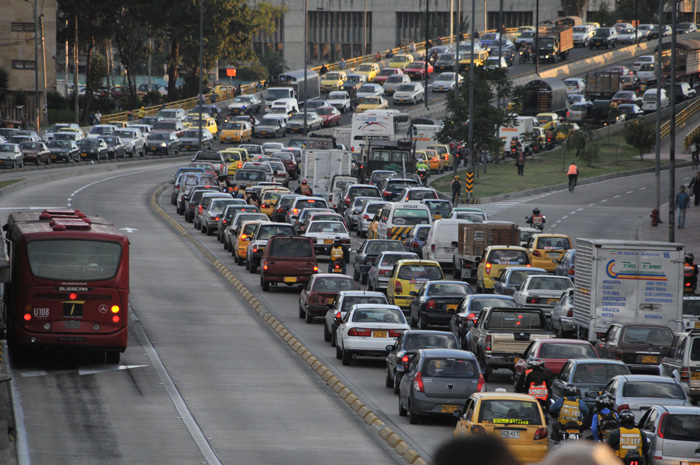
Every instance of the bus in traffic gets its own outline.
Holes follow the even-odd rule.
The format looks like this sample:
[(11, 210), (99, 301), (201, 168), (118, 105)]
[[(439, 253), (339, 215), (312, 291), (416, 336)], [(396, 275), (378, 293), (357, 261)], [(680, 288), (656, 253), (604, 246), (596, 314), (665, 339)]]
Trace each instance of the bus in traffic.
[(129, 277), (129, 242), (126, 236), (113, 225), (101, 217), (89, 216), (79, 210), (67, 209), (48, 209), (41, 212), (36, 211), (11, 213), (4, 228), (9, 255), (9, 273), (5, 274), (4, 301), (4, 316), (9, 344), (14, 354), (21, 356), (34, 348), (50, 350), (69, 349), (88, 350), (96, 359), (110, 363), (118, 363), (122, 352), (127, 348)]

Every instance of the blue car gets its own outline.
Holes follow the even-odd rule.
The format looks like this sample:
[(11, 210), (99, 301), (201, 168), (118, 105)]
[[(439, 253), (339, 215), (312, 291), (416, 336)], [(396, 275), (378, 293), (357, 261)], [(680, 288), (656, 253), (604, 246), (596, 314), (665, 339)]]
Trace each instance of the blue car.
[(422, 248), (425, 243), (431, 228), (431, 225), (416, 225), (408, 234), (408, 235), (404, 241), (410, 251), (416, 253), (422, 260)]

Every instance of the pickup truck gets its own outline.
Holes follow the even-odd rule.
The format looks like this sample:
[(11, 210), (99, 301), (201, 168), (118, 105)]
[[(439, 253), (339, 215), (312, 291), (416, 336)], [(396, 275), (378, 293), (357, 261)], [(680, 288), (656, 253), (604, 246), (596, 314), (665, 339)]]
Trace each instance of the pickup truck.
[(262, 258), (260, 280), (263, 291), (270, 291), (270, 284), (284, 283), (288, 286), (303, 285), (309, 281), (312, 275), (318, 272), (318, 268), (312, 240), (306, 237), (298, 236), (274, 236), (269, 239)]
[(352, 111), (353, 107), (353, 100), (351, 97), (349, 92), (344, 90), (334, 91), (330, 92), (326, 100), (328, 104), (337, 109), (342, 113)]
[(489, 307), (482, 311), (475, 326), (472, 326), (465, 336), (467, 349), (475, 354), (483, 370), (483, 375), (486, 381), (494, 369), (503, 368), (513, 370), (519, 354), (524, 353), (531, 341), (542, 338), (552, 338), (556, 336), (547, 327), (544, 310), (535, 308)]

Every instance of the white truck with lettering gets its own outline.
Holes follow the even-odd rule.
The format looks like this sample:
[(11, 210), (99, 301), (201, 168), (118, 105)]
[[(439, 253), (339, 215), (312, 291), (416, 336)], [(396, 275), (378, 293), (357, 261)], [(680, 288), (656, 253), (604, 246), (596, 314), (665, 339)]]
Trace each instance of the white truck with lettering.
[(352, 170), (352, 154), (350, 151), (338, 150), (314, 150), (305, 149), (302, 151), (301, 168), (301, 179), (306, 179), (314, 194), (326, 198), (331, 194), (331, 184), (334, 176), (351, 176)]
[(354, 152), (361, 152), (366, 140), (374, 140), (378, 139), (385, 140), (396, 140), (396, 129), (393, 114), (354, 113), (352, 117), (350, 146), (350, 150)]
[(579, 338), (593, 342), (600, 339), (612, 323), (645, 323), (665, 325), (675, 332), (682, 330), (682, 312), (684, 245), (676, 243), (595, 239), (580, 239), (576, 239), (576, 269), (573, 314), (573, 322)]
[(526, 133), (531, 133), (533, 129), (539, 126), (537, 118), (530, 116), (524, 116), (512, 115), (516, 117), (512, 125), (499, 127), (499, 136), (503, 143), (504, 151), (507, 152), (510, 148), (510, 142), (513, 137), (518, 137), (522, 144)]

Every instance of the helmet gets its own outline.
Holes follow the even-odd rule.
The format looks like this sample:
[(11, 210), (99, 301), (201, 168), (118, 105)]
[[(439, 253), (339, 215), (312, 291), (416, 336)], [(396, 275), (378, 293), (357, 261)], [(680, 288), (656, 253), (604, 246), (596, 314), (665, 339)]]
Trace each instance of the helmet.
[(619, 414), (620, 423), (622, 426), (629, 427), (634, 427), (635, 417), (632, 411), (625, 409), (626, 410), (622, 410)]
[(302, 185), (306, 185), (307, 184), (307, 180), (305, 179), (304, 178), (301, 182)]
[(601, 410), (606, 409), (604, 408), (612, 409), (614, 402), (608, 395), (605, 394), (597, 396), (595, 401), (596, 407), (596, 409), (600, 411)]
[(458, 175), (454, 175), (456, 176), (454, 178), (458, 180), (460, 179)]
[(571, 385), (567, 385), (564, 390), (564, 393), (565, 397), (578, 397), (578, 390), (575, 386)]
[(685, 259), (686, 263), (692, 264), (694, 261), (694, 254), (689, 252), (685, 254)]
[(545, 365), (544, 361), (538, 358), (530, 357), (527, 361), (527, 368), (538, 369), (544, 369)]
[(532, 214), (539, 215), (540, 213), (540, 209), (537, 207), (535, 207), (532, 212), (534, 213)]

